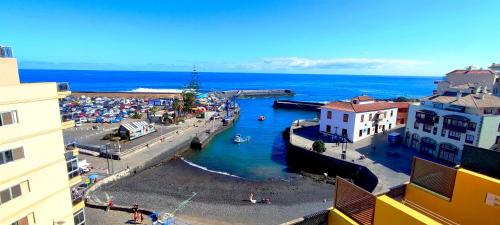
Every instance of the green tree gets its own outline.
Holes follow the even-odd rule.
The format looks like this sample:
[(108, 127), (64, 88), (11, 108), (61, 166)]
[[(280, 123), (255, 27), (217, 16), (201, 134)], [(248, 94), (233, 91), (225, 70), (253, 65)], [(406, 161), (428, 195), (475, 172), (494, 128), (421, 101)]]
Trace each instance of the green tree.
[(313, 150), (314, 151), (318, 153), (322, 153), (326, 151), (326, 147), (324, 142), (321, 140), (317, 140), (315, 141), (314, 142), (312, 146)]
[(183, 102), (184, 106), (184, 110), (187, 111), (194, 107), (195, 105), (196, 97), (196, 93), (191, 91), (184, 91), (182, 94)]
[(130, 117), (133, 119), (142, 119), (142, 114), (138, 112), (134, 112), (134, 114)]
[(180, 99), (175, 99), (172, 104), (172, 108), (174, 109), (174, 123), (177, 123), (177, 120), (184, 108), (184, 105), (183, 101), (179, 100)]

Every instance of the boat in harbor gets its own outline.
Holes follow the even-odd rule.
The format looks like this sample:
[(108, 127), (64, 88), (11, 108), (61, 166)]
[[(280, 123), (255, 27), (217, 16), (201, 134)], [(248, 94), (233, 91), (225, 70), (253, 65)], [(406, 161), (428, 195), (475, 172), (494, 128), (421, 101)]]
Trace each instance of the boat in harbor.
[(261, 115), (262, 116), (259, 116), (258, 120), (260, 121), (264, 121), (265, 120), (265, 116)]
[(249, 136), (245, 138), (240, 135), (241, 134), (236, 134), (233, 138), (233, 142), (236, 143), (241, 143), (250, 141), (250, 137)]

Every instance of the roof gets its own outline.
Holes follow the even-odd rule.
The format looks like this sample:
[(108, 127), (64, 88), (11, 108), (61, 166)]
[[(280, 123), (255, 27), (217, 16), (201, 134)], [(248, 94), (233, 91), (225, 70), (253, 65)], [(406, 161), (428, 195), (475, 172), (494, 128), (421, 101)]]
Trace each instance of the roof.
[(371, 97), (366, 95), (363, 95), (355, 97), (351, 100), (366, 101), (371, 101), (375, 100)]
[[(435, 95), (426, 97), (421, 100), (427, 100), (438, 103), (442, 103), (455, 105), (467, 107), (477, 108), (500, 107), (500, 97), (488, 94), (481, 93), (477, 94), (471, 94), (463, 93), (461, 97), (457, 101), (457, 94), (453, 92), (446, 92), (441, 95)], [(481, 95), (484, 95), (482, 99)]]
[(321, 108), (340, 110), (341, 111), (354, 112), (358, 113), (359, 112), (366, 112), (375, 111), (394, 108), (398, 108), (399, 103), (395, 104), (395, 102), (377, 102), (365, 104), (354, 104), (351, 102), (336, 101), (338, 102), (333, 102), (329, 103), (322, 107)]
[(447, 74), (447, 75), (454, 74), (460, 74), (464, 75), (473, 74), (492, 74), (492, 75), (496, 74), (496, 72), (492, 70), (486, 70), (482, 69), (476, 70), (468, 70), (462, 69), (464, 70), (455, 70), (448, 73)]
[(142, 129), (143, 127), (147, 127), (150, 125), (145, 121), (138, 121), (129, 123), (125, 124), (122, 124), (121, 126), (130, 131), (133, 131)]

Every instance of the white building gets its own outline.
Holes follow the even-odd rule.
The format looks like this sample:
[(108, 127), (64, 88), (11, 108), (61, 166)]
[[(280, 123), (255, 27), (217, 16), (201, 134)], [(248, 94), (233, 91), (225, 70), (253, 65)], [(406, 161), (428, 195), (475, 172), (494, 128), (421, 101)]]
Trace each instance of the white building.
[(370, 96), (359, 96), (348, 102), (340, 101), (332, 102), (321, 107), (320, 124), (320, 132), (326, 135), (346, 137), (349, 141), (354, 142), (383, 131), (392, 129), (396, 126), (396, 122), (398, 107), (396, 103), (388, 102), (382, 102), (374, 101)]
[(500, 73), (500, 63), (492, 63), (492, 64), (489, 68), (489, 69), (497, 72), (498, 73)]
[(444, 80), (436, 82), (437, 86), (437, 90), (435, 90), (433, 94), (437, 94), (438, 95), (443, 94), (446, 92), (456, 92), (460, 91), (463, 93), (478, 93), (482, 92), (487, 93), (492, 93), (496, 95), (500, 95), (500, 74), (493, 70), (476, 69), (470, 66), (465, 69), (459, 70), (455, 70), (446, 74)]
[(420, 104), (416, 104), (410, 105), (404, 143), (411, 148), (442, 160), (458, 164), (461, 160), (462, 151), (464, 144), (466, 144), (488, 149), (496, 150), (500, 139), (500, 97), (484, 93), (463, 93), (459, 92), (446, 92), (440, 95), (434, 95), (429, 97), (423, 98)]

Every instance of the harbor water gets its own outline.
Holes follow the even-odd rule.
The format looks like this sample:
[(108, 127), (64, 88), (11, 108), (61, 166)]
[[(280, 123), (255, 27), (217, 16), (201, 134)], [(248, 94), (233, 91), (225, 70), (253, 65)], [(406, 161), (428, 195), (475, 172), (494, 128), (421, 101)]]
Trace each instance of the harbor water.
[[(249, 179), (262, 180), (271, 178), (278, 179), (286, 179), (289, 175), (286, 162), (286, 150), (281, 132), (295, 119), (311, 119), (317, 117), (315, 112), (298, 111), (272, 108), (274, 98), (260, 98), (256, 99), (238, 99), (241, 110), (241, 116), (235, 125), (212, 139), (211, 143), (204, 149), (200, 151), (193, 151), (186, 155), (186, 160), (208, 170), (221, 172)], [(377, 98), (390, 98), (402, 96), (415, 98), (430, 95), (434, 87), (433, 82), (440, 77), (380, 76), (342, 75), (273, 74), (226, 73), (200, 73), (199, 78), (203, 92), (219, 90), (240, 89), (291, 89), (297, 94), (286, 99), (325, 102), (335, 100), (344, 100), (363, 93)], [(53, 70), (20, 70), (21, 82), (40, 82), (44, 81), (69, 82), (71, 87), (72, 91), (165, 91), (182, 89), (190, 79), (190, 73), (182, 72), (151, 72), (129, 71), (75, 71)], [(235, 144), (232, 139), (235, 134), (240, 134), (244, 137), (250, 136), (250, 142)], [(257, 121), (260, 115), (267, 117), (264, 121)]]

